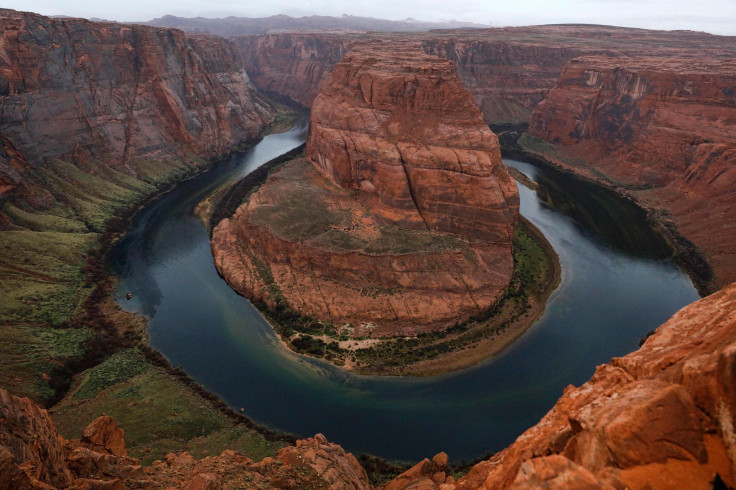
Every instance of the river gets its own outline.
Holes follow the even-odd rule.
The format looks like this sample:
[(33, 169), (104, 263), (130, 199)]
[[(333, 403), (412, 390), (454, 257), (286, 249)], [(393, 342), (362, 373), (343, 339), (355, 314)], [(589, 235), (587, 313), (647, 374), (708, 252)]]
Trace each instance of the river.
[(549, 300), (544, 316), (507, 350), (482, 364), (456, 373), (429, 378), (357, 376), (325, 363), (293, 354), (281, 347), (272, 329), (249, 302), (232, 291), (215, 270), (205, 227), (192, 211), (198, 202), (220, 184), (241, 177), (260, 165), (304, 142), (307, 127), (302, 125), (286, 133), (266, 136), (257, 146), (217, 164), (213, 171), (186, 182), (148, 206), (135, 220), (129, 233), (115, 246), (109, 261), (119, 278), (118, 295), (133, 294), (132, 300), (120, 300), (122, 307), (149, 317), (150, 344), (202, 385), (260, 424), (306, 437), (319, 433), (355, 453), (370, 453), (394, 460), (415, 461), (445, 450), (453, 461), (467, 460), (504, 448), (546, 413), (569, 384), (579, 385), (592, 376), (595, 366), (637, 349), (639, 339), (698, 296), (689, 278), (668, 259), (669, 252), (651, 239), (651, 232), (638, 208), (601, 188), (554, 170), (511, 160), (504, 161), (543, 185), (546, 204), (531, 190), (520, 186), (521, 213), (541, 230), (558, 253), (562, 268), (562, 282)]

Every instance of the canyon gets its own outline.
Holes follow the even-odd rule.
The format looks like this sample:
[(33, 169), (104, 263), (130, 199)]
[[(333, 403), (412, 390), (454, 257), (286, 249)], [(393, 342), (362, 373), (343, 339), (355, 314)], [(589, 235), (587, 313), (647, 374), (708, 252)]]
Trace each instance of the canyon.
[(519, 206), (515, 184), (501, 163), (498, 139), (485, 125), (468, 92), (464, 91), (449, 62), (423, 53), (419, 45), (381, 41), (354, 45), (336, 66), (328, 83), (313, 102), (305, 157), (312, 163), (290, 164), (277, 172), (229, 220), (225, 220), (213, 230), (213, 252), (218, 269), (237, 291), (272, 308), (278, 304), (340, 327), (339, 333), (357, 337), (412, 334), (450, 327), (495, 305), (507, 287), (513, 271), (511, 243)]
[[(708, 481), (733, 486), (736, 467), (736, 440), (733, 433), (736, 403), (736, 285), (732, 285), (679, 311), (648, 338), (640, 350), (598, 367), (592, 379), (578, 388), (569, 386), (551, 411), (505, 450), (473, 466), (466, 475), (458, 479), (447, 475), (447, 456), (443, 453), (422, 461), (381, 487), (390, 490), (414, 488), (440, 489), (553, 488), (710, 488)], [(197, 460), (186, 452), (169, 454), (147, 466), (126, 455), (124, 433), (110, 417), (100, 416), (84, 429), (80, 439), (66, 440), (59, 436), (47, 412), (25, 398), (18, 398), (0, 388), (0, 483), (18, 488), (166, 488), (198, 488), (263, 487), (373, 488), (356, 459), (320, 434), (279, 451), (276, 457), (257, 462), (229, 449), (219, 455)]]
[(605, 59), (584, 57), (570, 61), (558, 83), (536, 110), (529, 127), (529, 135), (558, 146), (567, 155), (556, 159), (561, 165), (620, 188), (650, 209), (670, 215), (665, 218), (675, 223), (679, 232), (693, 242), (705, 253), (715, 272), (715, 284), (722, 285), (736, 279), (733, 244), (736, 209), (734, 202), (734, 169), (733, 162), (736, 140), (732, 130), (736, 115), (736, 99), (732, 90), (736, 83), (736, 64), (725, 54), (719, 56), (683, 57), (610, 57)]
[[(372, 485), (354, 457), (320, 435), (293, 443), (271, 444), (245, 420), (215, 402), (153, 352), (142, 349), (142, 334), (117, 327), (131, 319), (108, 304), (105, 322), (87, 312), (86, 299), (109, 298), (110, 288), (96, 276), (105, 229), (125, 227), (119, 217), (261, 134), (283, 110), (263, 92), (311, 107), (314, 120), (306, 157), (274, 173), (245, 207), (215, 230), (215, 259), (233, 285), (244, 284), (268, 305), (277, 306), (284, 296), (308, 300), (336, 323), (359, 318), (357, 334), (417, 333), (413, 323), (424, 314), (431, 329), (447, 327), (495, 302), (511, 275), (510, 237), (519, 207), (514, 185), (501, 166), (498, 141), (483, 123), (530, 126), (518, 145), (573, 172), (610, 185), (644, 205), (654, 218), (691, 241), (715, 269), (707, 289), (721, 290), (681, 310), (648, 338), (640, 350), (598, 367), (590, 382), (566, 389), (552, 410), (506, 449), (475, 465), (466, 476), (451, 478), (444, 453), (423, 461), (384, 485), (388, 488), (654, 488), (675, 485), (707, 488), (714, 480), (735, 486), (736, 454), (733, 426), (736, 415), (736, 296), (734, 254), (733, 158), (734, 88), (733, 39), (690, 32), (669, 33), (597, 26), (551, 26), (393, 35), (281, 34), (225, 39), (151, 27), (62, 19), (0, 9), (0, 251), (0, 311), (3, 335), (0, 400), (0, 484), (17, 488), (98, 488), (266, 486), (368, 488)], [(390, 309), (385, 294), (397, 283), (423, 286), (384, 330), (370, 324)], [(306, 250), (284, 238), (316, 231), (299, 229), (293, 218), (317, 209), (331, 212)], [(75, 377), (67, 397), (49, 414), (23, 395), (49, 403), (49, 381), (67, 369)], [(297, 286), (308, 279), (346, 302), (324, 305)], [(238, 257), (250, 270), (227, 267), (247, 243), (274, 264), (268, 272), (258, 259)], [(106, 397), (128, 414), (125, 435), (104, 412)], [(377, 304), (365, 318), (356, 317), (354, 298)], [(375, 55), (383, 50), (399, 54), (400, 65)], [(232, 451), (252, 436), (260, 448)], [(364, 286), (355, 291), (336, 282), (345, 278)], [(129, 457), (124, 440), (133, 438), (137, 458)], [(211, 455), (187, 453), (205, 442)], [(114, 351), (100, 354), (98, 350), (113, 338)], [(468, 190), (447, 200), (448, 187)], [(494, 199), (475, 201), (478, 188)], [(54, 425), (75, 436), (62, 439)], [(399, 224), (406, 234), (385, 231)], [(275, 209), (286, 198), (291, 207)]]
[[(686, 264), (700, 276), (701, 289), (708, 292), (736, 280), (733, 264), (733, 196), (730, 185), (728, 160), (733, 143), (729, 128), (733, 123), (733, 44), (728, 37), (691, 32), (651, 31), (613, 27), (560, 25), (463, 31), (435, 31), (419, 34), (402, 34), (403, 39), (420, 41), (425, 52), (449, 59), (489, 124), (502, 130), (529, 125), (523, 148), (585, 177), (604, 182), (631, 197), (649, 210), (654, 219), (664, 223)], [(233, 38), (237, 44), (255, 55), (246, 64), (260, 74), (255, 81), (257, 87), (273, 91), (309, 107), (322, 83), (326, 81), (337, 54), (362, 38), (399, 38), (399, 34), (354, 34), (342, 36), (316, 33), (310, 35), (276, 34)], [(705, 194), (702, 187), (712, 180), (717, 184)]]
[(136, 175), (136, 165), (145, 160), (210, 159), (225, 155), (237, 144), (256, 137), (264, 127), (274, 121), (274, 110), (257, 92), (250, 81), (238, 53), (231, 44), (218, 38), (186, 35), (181, 32), (127, 25), (94, 23), (79, 19), (53, 20), (32, 14), (3, 10), (0, 14), (3, 28), (0, 73), (2, 77), (3, 115), (0, 124), (3, 146), (0, 178), (5, 192), (28, 194), (33, 191), (18, 189), (31, 180), (22, 178), (49, 158), (78, 162), (97, 161), (111, 165), (113, 169)]

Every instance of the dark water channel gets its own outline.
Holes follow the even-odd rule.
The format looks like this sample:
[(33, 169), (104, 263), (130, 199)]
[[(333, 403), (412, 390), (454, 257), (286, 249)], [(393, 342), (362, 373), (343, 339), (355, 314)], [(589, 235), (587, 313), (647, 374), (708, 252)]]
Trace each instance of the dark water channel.
[(284, 134), (267, 136), (258, 146), (217, 165), (214, 171), (187, 182), (159, 199), (138, 216), (129, 234), (118, 245), (110, 260), (120, 278), (118, 294), (133, 293), (132, 301), (121, 300), (122, 307), (148, 316), (151, 344), (208, 389), (261, 424), (307, 437), (319, 432), (355, 453), (367, 452), (397, 460), (417, 460), (445, 450), (455, 462), (504, 448), (550, 409), (567, 384), (579, 385), (591, 376), (596, 365), (636, 349), (640, 337), (663, 322), (679, 308), (699, 298), (688, 277), (664, 257), (669, 255), (633, 206), (599, 188), (553, 170), (508, 160), (508, 164), (542, 183), (544, 199), (562, 208), (570, 217), (541, 202), (533, 191), (521, 186), (522, 214), (542, 230), (559, 255), (563, 272), (562, 283), (550, 299), (545, 314), (520, 340), (494, 359), (458, 373), (430, 378), (384, 378), (352, 375), (322, 362), (295, 355), (281, 347), (270, 327), (248, 301), (234, 293), (215, 271), (205, 228), (192, 213), (193, 207), (216, 186), (240, 176), (305, 141), (305, 127)]

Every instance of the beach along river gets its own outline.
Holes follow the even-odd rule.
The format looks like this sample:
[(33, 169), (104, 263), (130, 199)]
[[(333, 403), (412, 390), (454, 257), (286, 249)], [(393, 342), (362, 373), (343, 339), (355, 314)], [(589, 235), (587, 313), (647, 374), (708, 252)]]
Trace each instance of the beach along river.
[(431, 378), (392, 378), (352, 375), (326, 363), (293, 354), (281, 346), (269, 325), (248, 301), (232, 291), (215, 269), (205, 228), (192, 209), (218, 185), (243, 176), (255, 168), (304, 142), (307, 127), (301, 126), (286, 133), (267, 136), (257, 146), (216, 165), (213, 171), (184, 183), (149, 206), (135, 220), (129, 233), (118, 243), (109, 260), (119, 278), (118, 295), (133, 294), (132, 300), (119, 300), (123, 308), (148, 316), (151, 345), (209, 390), (262, 425), (308, 437), (320, 432), (354, 453), (367, 452), (394, 460), (415, 461), (445, 450), (453, 461), (466, 460), (504, 448), (549, 410), (568, 384), (580, 385), (593, 374), (595, 366), (637, 349), (639, 338), (668, 319), (676, 310), (699, 298), (688, 276), (671, 263), (665, 243), (652, 233), (641, 212), (630, 203), (601, 188), (552, 169), (504, 160), (540, 184), (539, 199), (535, 191), (520, 186), (522, 214), (541, 230), (558, 253), (562, 268), (562, 282), (550, 298), (544, 316), (504, 353), (468, 370)]

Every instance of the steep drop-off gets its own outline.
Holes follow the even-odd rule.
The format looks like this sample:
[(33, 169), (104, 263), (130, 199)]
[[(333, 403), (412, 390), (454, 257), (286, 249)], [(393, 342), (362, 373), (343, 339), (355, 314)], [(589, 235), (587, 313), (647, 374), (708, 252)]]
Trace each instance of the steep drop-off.
[[(459, 481), (447, 475), (447, 455), (442, 453), (423, 461), (385, 485), (386, 490), (413, 488), (439, 489), (576, 488), (679, 488), (708, 489), (715, 480), (732, 487), (736, 470), (736, 437), (733, 432), (736, 404), (736, 283), (706, 298), (683, 308), (650, 336), (638, 351), (598, 367), (591, 380), (578, 388), (568, 387), (553, 409), (505, 450), (476, 465)], [(276, 458), (267, 458), (257, 463), (231, 450), (198, 461), (187, 453), (171, 454), (147, 467), (125, 454), (124, 434), (109, 417), (100, 417), (85, 429), (80, 440), (66, 441), (59, 437), (47, 413), (28, 400), (16, 398), (0, 388), (0, 486), (22, 489), (92, 485), (96, 488), (131, 488), (148, 487), (218, 488), (228, 485), (370, 489), (366, 474), (354, 457), (320, 435), (280, 450)]]
[(342, 34), (315, 32), (300, 34), (277, 34), (231, 38), (239, 47), (248, 71), (259, 89), (273, 91), (309, 107), (318, 92), (319, 84), (332, 69), (348, 47), (357, 40), (382, 38), (420, 42), (424, 51), (450, 60), (489, 124), (525, 124), (529, 122), (536, 106), (556, 83), (565, 64), (571, 59), (584, 55), (609, 55), (617, 53), (633, 56), (642, 54), (697, 57), (705, 53), (726, 53), (734, 51), (727, 38), (704, 33), (655, 31), (607, 26), (573, 25), (540, 26), (487, 29), (434, 31), (425, 33), (398, 33)]
[(362, 36), (357, 34), (314, 33), (309, 34), (295, 33), (286, 33), (255, 36), (243, 36), (230, 38), (237, 47), (244, 61), (246, 70), (256, 86), (262, 91), (286, 97), (306, 107), (311, 107), (313, 101), (319, 92), (321, 81), (331, 73), (335, 66), (345, 54), (351, 44)]
[(0, 286), (0, 318), (7, 320), (64, 322), (81, 298), (85, 257), (112, 216), (126, 212), (172, 183), (204, 169), (215, 158), (226, 154), (236, 145), (253, 141), (265, 126), (275, 120), (275, 110), (252, 86), (237, 50), (230, 42), (216, 37), (190, 36), (178, 31), (109, 23), (95, 23), (80, 19), (56, 19), (9, 10), (0, 10), (0, 231), (0, 270), (4, 278)]
[(0, 156), (0, 179), (8, 187), (22, 186), (27, 168), (42, 166), (49, 157), (75, 162), (96, 160), (135, 175), (134, 161), (181, 158), (210, 158), (227, 153), (233, 146), (258, 134), (265, 124), (273, 121), (273, 111), (257, 94), (244, 70), (238, 53), (229, 42), (213, 37), (187, 36), (183, 32), (139, 26), (94, 23), (79, 19), (51, 19), (33, 14), (2, 10), (0, 16), (2, 43), (0, 50), (0, 79), (2, 152)]
[(568, 387), (553, 409), (536, 425), (525, 432), (508, 448), (476, 466), (455, 485), (445, 488), (633, 488), (709, 488), (716, 474), (732, 487), (736, 470), (736, 437), (733, 431), (736, 409), (736, 283), (714, 294), (682, 309), (652, 334), (638, 351), (598, 367), (591, 380), (578, 388)]
[(725, 54), (697, 57), (587, 57), (575, 59), (568, 63), (558, 83), (536, 110), (528, 133), (558, 146), (566, 155), (577, 158), (577, 162), (567, 159), (568, 165), (574, 170), (623, 188), (645, 205), (665, 213), (678, 225), (679, 231), (707, 253), (721, 284), (736, 280), (736, 229), (733, 225), (736, 220), (736, 171), (733, 163), (736, 156), (736, 64)]
[(301, 313), (336, 324), (345, 334), (377, 336), (414, 333), (445, 328), (492, 307), (508, 285), (513, 269), (511, 244), (519, 203), (515, 184), (501, 163), (498, 142), (446, 60), (424, 54), (418, 45), (380, 40), (354, 46), (337, 66), (328, 84), (313, 104), (306, 155), (313, 165), (296, 161), (276, 173), (231, 218), (220, 223), (213, 232), (214, 262), (235, 289), (274, 308), (282, 302)]
[(366, 473), (352, 454), (346, 452), (338, 445), (329, 443), (322, 435), (299, 441), (294, 445), (281, 449), (275, 458), (265, 458), (258, 462), (234, 451), (227, 450), (218, 455), (197, 460), (187, 452), (172, 453), (150, 465), (142, 466), (139, 460), (128, 456), (125, 445), (125, 433), (110, 416), (100, 416), (85, 428), (80, 439), (66, 440), (59, 435), (47, 412), (26, 398), (15, 397), (0, 387), (0, 487), (17, 490), (64, 488), (104, 489), (155, 488), (215, 489), (228, 488), (338, 488), (362, 489), (370, 487)]

